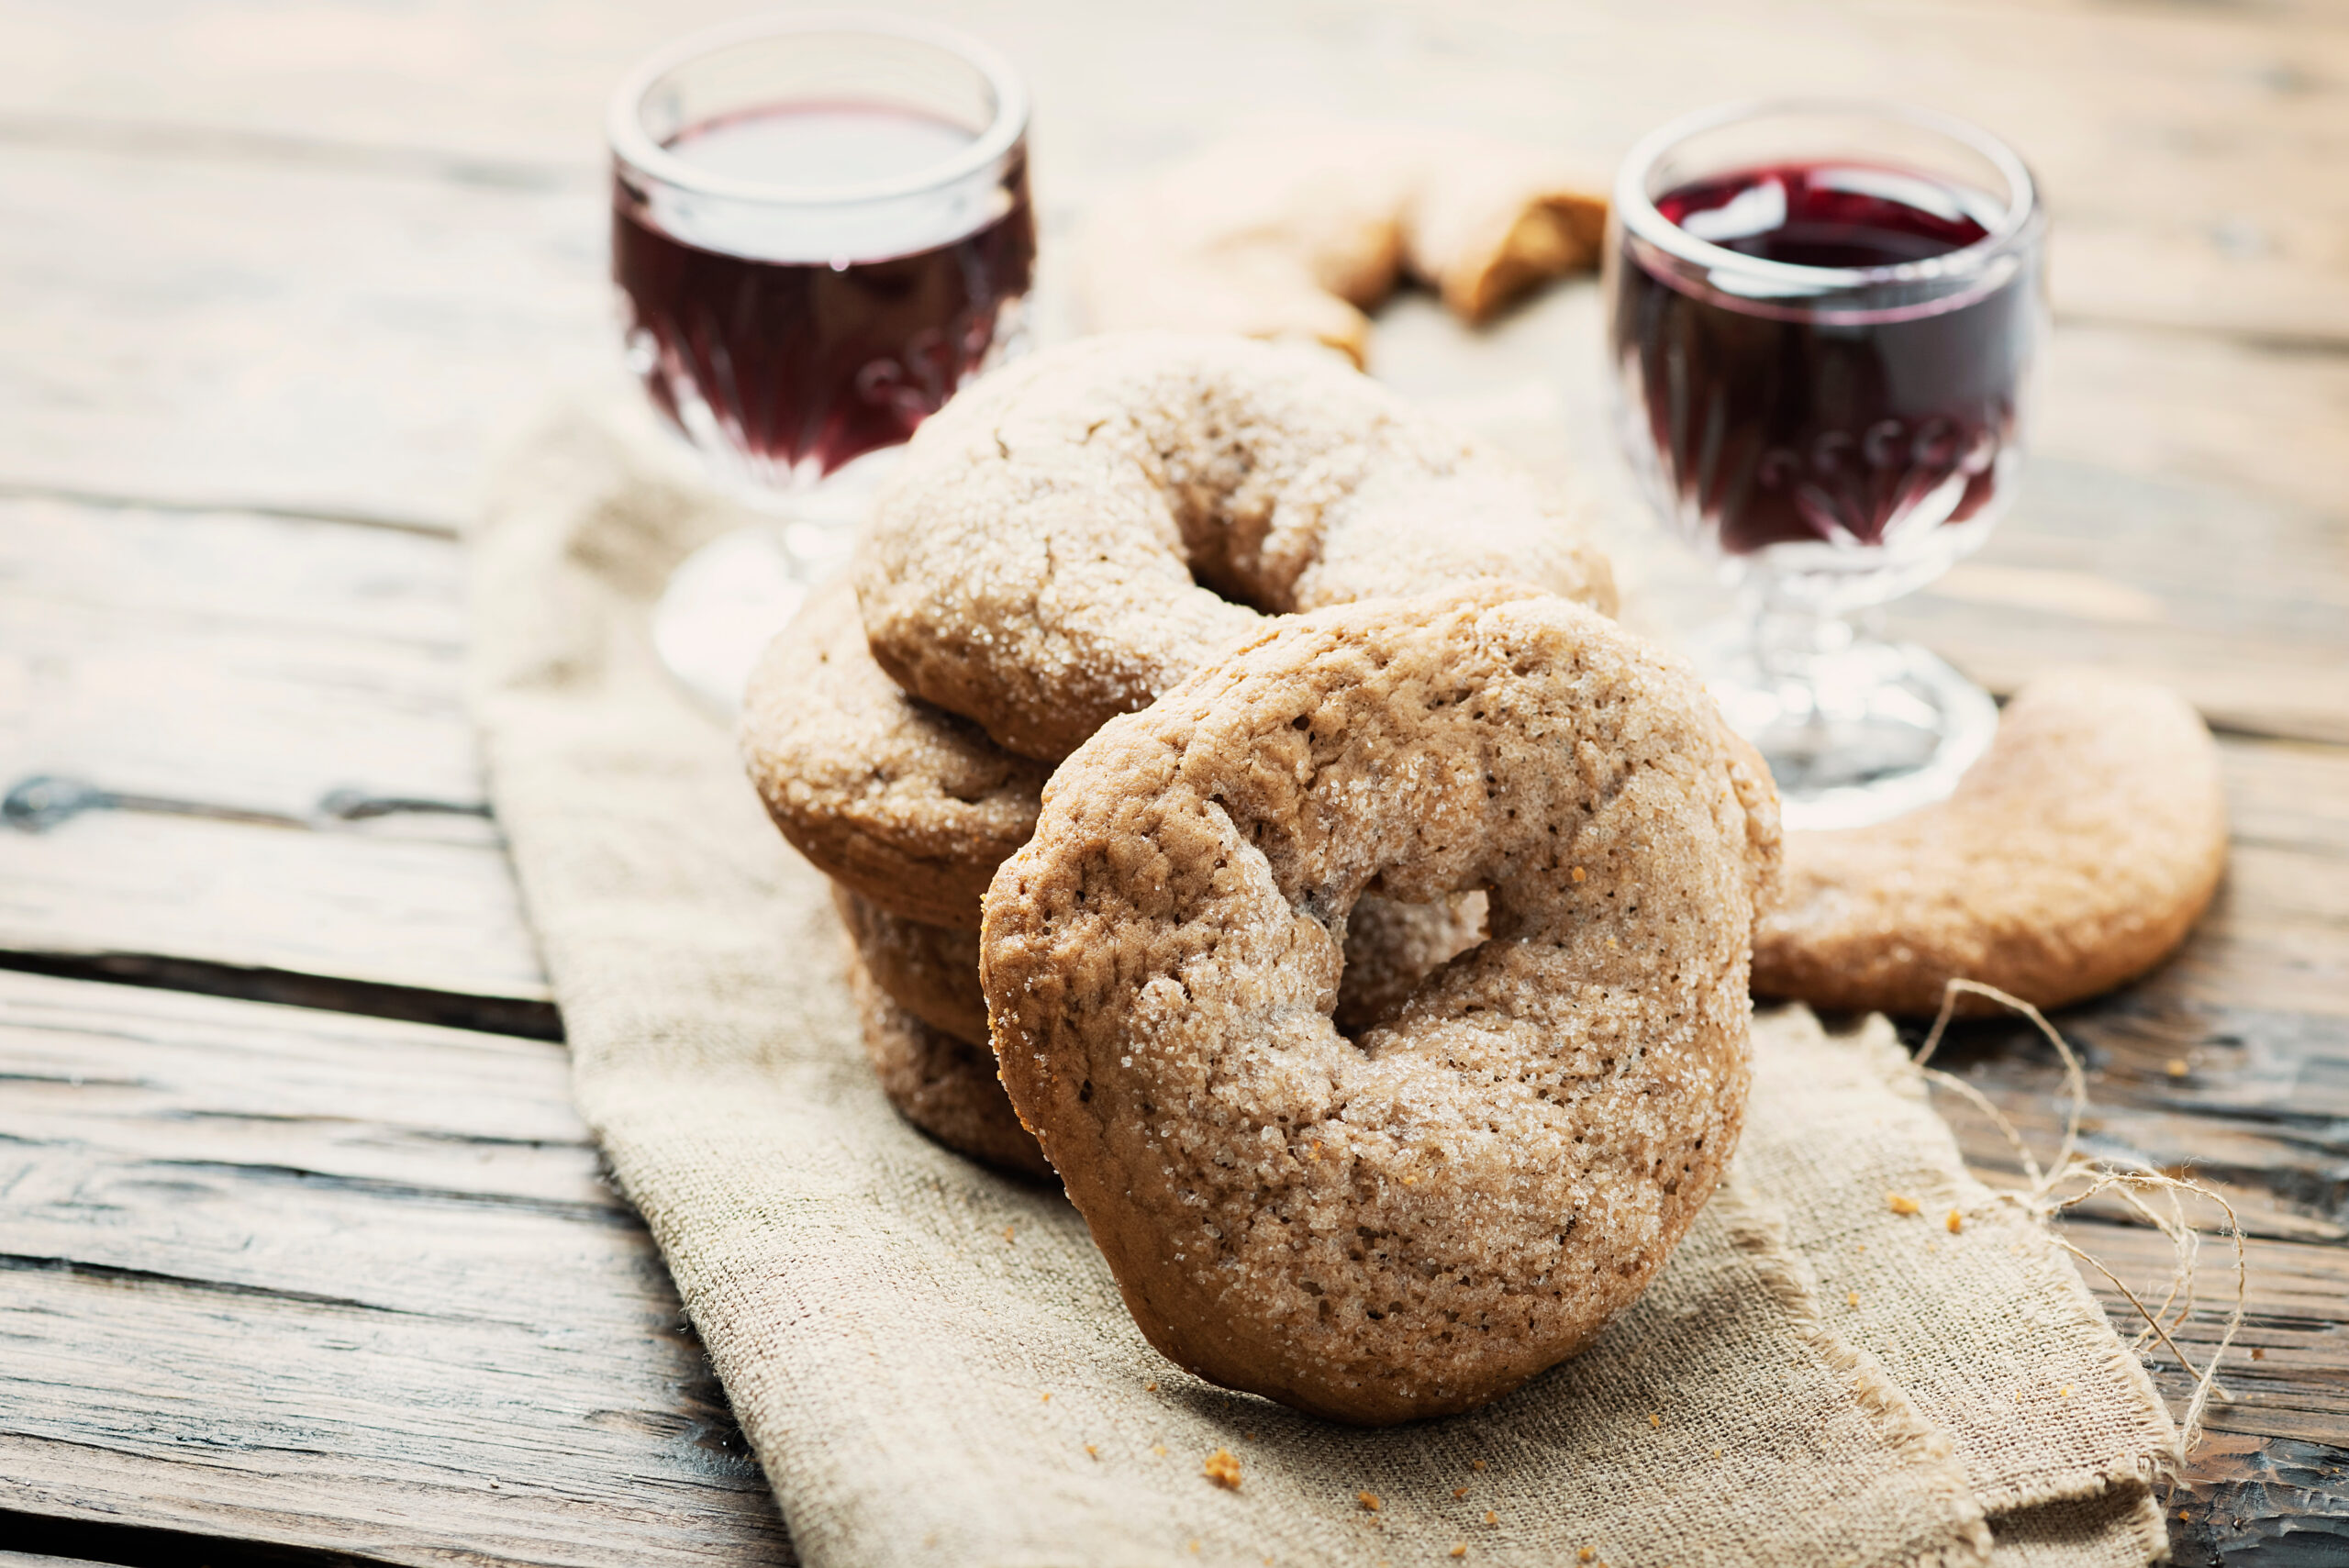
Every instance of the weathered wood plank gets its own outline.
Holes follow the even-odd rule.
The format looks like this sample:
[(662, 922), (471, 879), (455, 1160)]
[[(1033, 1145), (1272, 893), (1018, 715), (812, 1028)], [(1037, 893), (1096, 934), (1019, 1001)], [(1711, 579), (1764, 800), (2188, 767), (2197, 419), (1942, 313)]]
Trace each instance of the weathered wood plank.
[(0, 974), (0, 1508), (359, 1553), (394, 1562), (675, 1563), (788, 1562), (788, 1545), (640, 1222), (599, 1179), (596, 1155), (570, 1106), (561, 1049), (532, 1042), (162, 992)]
[(2285, 1440), (2261, 1440), (2218, 1432), (2210, 1439), (2195, 1469), (2167, 1499), (2176, 1568), (2202, 1568), (2221, 1563), (2250, 1568), (2334, 1568), (2349, 1557), (2349, 1451)]
[[(1107, 17), (1035, 0), (915, 1), (906, 8), (944, 16), (996, 39), (1035, 80), (1046, 172), (1074, 196), (1273, 103), (1298, 110), (1460, 120), (1556, 141), (1606, 161), (1667, 114), (1708, 102), (1788, 90), (1882, 92), (1884, 84), (1999, 127), (2035, 160), (2063, 214), (2056, 286), (2059, 305), (2092, 317), (2349, 341), (2349, 295), (2341, 288), (2349, 196), (2293, 172), (2323, 167), (2349, 121), (2349, 27), (2330, 8), (1901, 3), (1854, 10), (1814, 2), (1750, 7), (1715, 0), (1553, 6), (1525, 0), (1465, 8), (1396, 3), (1327, 10), (1230, 1)], [(381, 166), (384, 149), (421, 149), (493, 178), (594, 168), (596, 107), (627, 63), (666, 36), (733, 13), (724, 0), (654, 7), (620, 0), (573, 6), (317, 6), (291, 24), (277, 8), (246, 0), (190, 13), (176, 6), (46, 11), (14, 17), (0, 97), (22, 140), (120, 140), (120, 123), (194, 128), (258, 135), (249, 155), (290, 161), (287, 144), (343, 142), (358, 165)], [(1103, 60), (1150, 61), (1148, 71), (1103, 70)]]
[[(461, 695), (463, 628), (458, 551), (445, 539), (349, 525), (239, 515), (175, 516), (22, 499), (0, 502), (0, 795), (31, 775), (49, 774), (216, 807), (307, 817), (332, 790), (476, 805), (482, 797), (477, 754)], [(150, 954), (542, 1002), (548, 995), (495, 828), (480, 817), (435, 813), (279, 827), (141, 812), (93, 811), (34, 834), (0, 827), (0, 948), (51, 954)]]
[(2258, 734), (2349, 741), (2349, 537), (2337, 519), (2242, 495), (2130, 478), (2111, 470), (2044, 460), (2034, 467), (2017, 511), (1977, 558), (1887, 614), (1893, 631), (1934, 647), (1997, 691), (2009, 691), (2047, 667), (2083, 662), (2154, 675), (2179, 689), (2213, 724)]
[(0, 950), (50, 955), (142, 954), (328, 976), (465, 995), (543, 1000), (549, 995), (502, 849), (484, 826), (473, 842), (415, 841), (368, 829), (314, 831), (111, 812), (92, 814), (39, 836), (0, 828)]
[[(135, 24), (89, 8), (13, 15), (0, 77), (0, 136), (16, 143), (0, 182), (0, 281), (44, 306), (11, 319), (0, 364), (0, 485), (402, 517), (453, 528), (471, 506), (486, 431), (522, 416), (544, 387), (613, 373), (595, 142), (596, 105), (627, 60), (661, 36), (722, 6), (635, 7), (324, 6), (289, 26), (275, 6), (158, 7)], [(2321, 166), (2349, 124), (2348, 28), (2310, 19), (1905, 4), (1859, 13), (1712, 6), (1485, 7), (1464, 15), (1399, 6), (1337, 16), (1236, 4), (1120, 21), (1114, 44), (1053, 6), (1008, 1), (957, 17), (1002, 39), (1038, 78), (1040, 183), (1052, 228), (1092, 191), (1275, 101), (1300, 110), (1459, 119), (1586, 148), (1602, 163), (1672, 107), (1788, 83), (1874, 87), (1895, 69), (1922, 95), (2002, 123), (2042, 162), (2060, 199), (2058, 300), (2072, 319), (2215, 326), (2265, 339), (2349, 342), (2349, 205), (2285, 170)], [(2155, 336), (2081, 373), (2121, 399), (2096, 439), (2204, 467), (2217, 450), (2294, 495), (2338, 495), (2308, 470), (2339, 469), (2338, 442), (2301, 439), (2343, 404), (2344, 360)], [(1104, 48), (1154, 61), (1144, 80), (1097, 69)], [(2225, 412), (2201, 434), (2177, 410)]]
[(0, 165), (0, 289), (41, 306), (14, 313), (0, 338), (0, 484), (193, 503), (227, 502), (406, 519), (453, 530), (470, 511), (486, 443), (509, 421), (525, 417), (550, 388), (617, 367), (595, 197), (584, 191), (529, 192), (390, 174), (357, 180), (335, 169), (268, 168), (17, 149)]
[(229, 513), (180, 514), (0, 497), (0, 751), (19, 772), (83, 770), (114, 788), (300, 814), (332, 789), (477, 804), (484, 797), (461, 688), (466, 638), (460, 554), (440, 539), (328, 522)]
[[(2233, 1398), (2213, 1401), (2205, 1418), (2212, 1430), (2321, 1443), (2349, 1451), (2349, 1329), (2338, 1320), (2341, 1292), (2340, 1250), (2334, 1246), (2258, 1239), (2248, 1242), (2249, 1266), (2256, 1282), (2245, 1328), (2223, 1366), (2221, 1380)], [(2065, 1236), (2137, 1289), (2166, 1281), (2172, 1261), (2169, 1243), (2145, 1226), (2076, 1220), (2066, 1225)], [(2205, 1244), (2197, 1309), (2172, 1337), (2199, 1362), (2216, 1343), (2233, 1299), (2231, 1246), (2214, 1240)], [(2157, 1347), (2145, 1352), (2149, 1370), (2174, 1405), (2181, 1405), (2193, 1380)], [(2112, 1286), (2092, 1269), (2083, 1271), (2124, 1337), (2142, 1328), (2142, 1319)]]

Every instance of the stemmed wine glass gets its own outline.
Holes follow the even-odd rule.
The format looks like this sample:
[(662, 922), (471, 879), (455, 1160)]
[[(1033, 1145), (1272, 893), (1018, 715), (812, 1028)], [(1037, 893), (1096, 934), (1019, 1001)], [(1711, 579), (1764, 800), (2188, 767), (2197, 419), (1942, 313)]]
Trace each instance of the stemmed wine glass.
[(1635, 147), (1618, 176), (1606, 261), (1609, 334), (1623, 446), (1653, 506), (1740, 588), (1744, 623), (1704, 632), (1692, 651), (1729, 719), (1770, 762), (1790, 827), (1834, 828), (1879, 820), (1945, 795), (1995, 732), (1996, 707), (1982, 690), (1924, 649), (1887, 643), (1844, 618), (1919, 588), (1978, 547), (2011, 499), (2021, 472), (2026, 383), (2043, 328), (2043, 217), (2032, 176), (2009, 148), (1967, 123), (1918, 109), (1857, 102), (1802, 101), (1720, 107), (1665, 126)]
[(683, 39), (640, 65), (618, 87), (607, 117), (613, 167), (612, 273), (624, 300), (626, 357), (661, 412), (700, 451), (712, 475), (765, 518), (709, 543), (676, 569), (653, 615), (652, 636), (664, 663), (696, 694), (730, 716), (754, 658), (818, 578), (838, 564), (875, 469), (966, 379), (1022, 348), (1036, 243), (1026, 172), (1027, 89), (997, 53), (952, 28), (873, 13), (839, 11), (757, 17)]

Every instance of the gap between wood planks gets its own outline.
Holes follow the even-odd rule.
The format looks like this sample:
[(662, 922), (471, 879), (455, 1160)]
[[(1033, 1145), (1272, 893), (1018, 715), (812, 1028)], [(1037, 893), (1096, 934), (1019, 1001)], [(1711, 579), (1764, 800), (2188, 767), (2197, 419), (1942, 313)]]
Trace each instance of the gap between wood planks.
[(94, 1563), (127, 1568), (380, 1568), (380, 1561), (351, 1554), (91, 1520), (60, 1518), (0, 1507), (0, 1539), (23, 1551), (0, 1549), (0, 1568), (85, 1568)]
[(229, 513), (301, 522), (318, 522), (375, 528), (440, 539), (453, 537), (449, 525), (425, 518), (386, 513), (282, 506), (250, 500), (217, 502), (76, 488), (60, 485), (0, 482), (0, 501), (55, 501), (103, 510), (151, 512), (156, 514), (198, 517)]
[(20, 1515), (54, 1518), (40, 1549), (133, 1562), (173, 1561), (183, 1547), (227, 1568), (245, 1541), (306, 1550), (291, 1560), (736, 1568), (790, 1562), (781, 1524), (642, 1224), (610, 1187), (570, 1101), (563, 1053), (540, 1042), (176, 994), (0, 973), (0, 1529)]
[(198, 961), (151, 953), (113, 952), (84, 954), (0, 951), (0, 970), (66, 979), (126, 984), (352, 1014), (385, 1019), (469, 1029), (557, 1043), (565, 1040), (561, 1015), (553, 1003), (431, 989), (416, 985), (360, 981), (340, 976)]

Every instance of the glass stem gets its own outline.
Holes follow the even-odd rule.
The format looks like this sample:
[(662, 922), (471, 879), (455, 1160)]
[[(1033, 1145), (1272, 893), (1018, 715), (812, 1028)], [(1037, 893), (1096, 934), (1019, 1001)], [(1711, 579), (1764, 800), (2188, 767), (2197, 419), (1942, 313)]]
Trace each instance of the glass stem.
[(1805, 603), (1776, 595), (1766, 584), (1749, 584), (1743, 595), (1755, 662), (1764, 676), (1777, 684), (1815, 690), (1824, 665), (1848, 652), (1854, 640), (1854, 630), (1847, 620)]

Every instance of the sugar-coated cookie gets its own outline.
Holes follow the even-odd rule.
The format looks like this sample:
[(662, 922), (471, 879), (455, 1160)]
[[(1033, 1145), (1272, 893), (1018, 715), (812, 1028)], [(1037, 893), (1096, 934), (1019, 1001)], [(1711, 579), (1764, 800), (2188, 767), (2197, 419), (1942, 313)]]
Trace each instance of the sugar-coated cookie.
[(872, 654), (907, 692), (977, 721), (1004, 748), (1049, 762), (1066, 755), (1112, 716), (1140, 707), (1276, 614), (1495, 577), (1527, 584), (1612, 610), (1615, 592), (1607, 561), (1583, 535), (1577, 507), (1500, 456), (1430, 418), (1387, 389), (1319, 352), (1216, 337), (1133, 332), (1084, 339), (1031, 357), (974, 383), (918, 430), (879, 494), (854, 574)]
[[(1940, 1008), (1949, 978), (1978, 980), (2044, 1008), (2109, 991), (2151, 968), (2178, 945), (2211, 898), (2226, 863), (2227, 821), (2216, 748), (2198, 715), (2169, 690), (2124, 677), (2079, 672), (2036, 680), (2008, 703), (1992, 745), (1947, 800), (1869, 828), (1788, 834), (1783, 897), (1758, 927), (1753, 979), (1756, 995), (1802, 1000), (1817, 1007), (1930, 1016)], [(1986, 999), (1965, 997), (1963, 1011), (1989, 1011)]]
[(873, 902), (907, 918), (976, 930), (981, 896), (996, 868), (1031, 832), (1046, 767), (997, 748), (974, 724), (909, 697), (885, 676), (869, 655), (852, 590), (843, 582), (819, 591), (766, 651), (750, 681), (739, 728), (740, 748), (751, 780), (781, 832), (819, 870)]
[(848, 961), (849, 978), (858, 1004), (864, 1047), (885, 1096), (906, 1120), (946, 1147), (1000, 1170), (1050, 1181), (1053, 1175), (1032, 1136), (1022, 1127), (998, 1080), (994, 1055), (985, 1045), (962, 1040), (932, 1028), (896, 1006), (852, 955)]
[[(1462, 1410), (1492, 1398), (1584, 1347), (1642, 1291), (1712, 1191), (1737, 1142), (1748, 1079), (1748, 967), (1754, 908), (1772, 883), (1779, 847), (1776, 795), (1753, 751), (1729, 732), (1694, 675), (1600, 615), (1552, 595), (1489, 585), (1413, 599), (1364, 602), (1285, 618), (1138, 713), (1113, 720), (1057, 770), (1033, 840), (999, 870), (987, 896), (981, 965), (1003, 1082), (1088, 1223), (1141, 1329), (1161, 1351), (1205, 1377), (1342, 1420), (1381, 1424)], [(1489, 940), (1438, 969), (1381, 1021), (1349, 1037), (1333, 1025), (1342, 945), (1357, 899), (1368, 889), (1422, 905), (1475, 887), (1487, 893)]]

